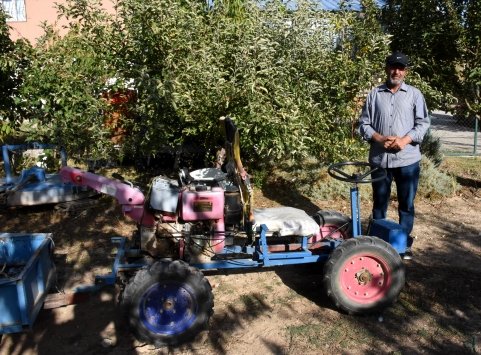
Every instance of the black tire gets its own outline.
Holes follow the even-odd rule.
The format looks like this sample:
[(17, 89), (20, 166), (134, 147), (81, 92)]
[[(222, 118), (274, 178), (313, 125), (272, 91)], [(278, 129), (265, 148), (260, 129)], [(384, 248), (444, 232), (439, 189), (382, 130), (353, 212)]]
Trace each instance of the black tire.
[(352, 237), (352, 225), (351, 218), (343, 214), (336, 211), (330, 210), (321, 210), (312, 216), (311, 216), (316, 222), (320, 226), (321, 236), (336, 239), (347, 239)]
[(211, 285), (201, 272), (182, 261), (177, 260), (172, 262), (162, 261), (152, 264), (149, 268), (138, 271), (125, 288), (122, 299), (122, 306), (131, 329), (139, 340), (152, 344), (158, 347), (169, 345), (177, 345), (191, 340), (202, 330), (206, 327), (209, 319), (213, 312), (213, 297)]
[(405, 280), (404, 266), (399, 255), (391, 245), (376, 237), (364, 236), (347, 240), (334, 250), (325, 266), (323, 283), (328, 295), (333, 301), (337, 307), (350, 314), (359, 314), (370, 313), (379, 311), (395, 302), (404, 286)]

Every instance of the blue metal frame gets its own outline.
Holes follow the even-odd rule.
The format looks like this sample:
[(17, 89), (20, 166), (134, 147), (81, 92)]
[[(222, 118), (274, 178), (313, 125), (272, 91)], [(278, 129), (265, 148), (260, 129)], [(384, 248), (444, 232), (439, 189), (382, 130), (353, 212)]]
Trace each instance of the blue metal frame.
[[(308, 248), (308, 236), (302, 236), (301, 250), (288, 252), (270, 252), (267, 243), (267, 229), (266, 225), (261, 225), (260, 235), (254, 246), (248, 246), (244, 247), (236, 246), (226, 246), (223, 253), (216, 255), (221, 256), (228, 256), (234, 253), (242, 252), (251, 255), (251, 258), (228, 259), (219, 259), (204, 263), (196, 263), (190, 264), (194, 267), (205, 270), (211, 269), (226, 269), (257, 268), (301, 264), (314, 263), (326, 261), (330, 255), (329, 253), (313, 254)], [(147, 263), (130, 263), (124, 261), (129, 257), (140, 256), (140, 249), (128, 249), (126, 245), (126, 237), (115, 237), (111, 239), (114, 244), (117, 244), (117, 254), (112, 267), (112, 272), (108, 274), (95, 276), (95, 285), (81, 285), (76, 288), (74, 292), (94, 292), (106, 285), (114, 285), (119, 272), (137, 270), (146, 267)], [(331, 240), (320, 243), (333, 250), (340, 242)]]
[(361, 235), (362, 234), (361, 223), (360, 211), (359, 198), (359, 190), (357, 184), (353, 187), (351, 187), (350, 192), (351, 213), (352, 223), (352, 227), (353, 237), (357, 237)]
[(99, 290), (104, 286), (108, 286), (115, 285), (117, 277), (119, 271), (137, 270), (147, 266), (147, 264), (143, 263), (122, 263), (127, 254), (131, 256), (140, 255), (140, 250), (128, 250), (126, 247), (126, 242), (127, 238), (123, 237), (112, 237), (111, 240), (113, 244), (117, 244), (117, 253), (113, 264), (111, 273), (104, 275), (95, 275), (95, 283), (92, 285), (80, 285), (75, 288), (74, 292), (95, 292)]
[(53, 243), (50, 234), (40, 233), (29, 234), (25, 233), (0, 233), (0, 265), (10, 266), (19, 270), (15, 274), (0, 278), (0, 334), (20, 332), (32, 326), (41, 308), (49, 290), (55, 280), (55, 268), (52, 258)]
[(9, 151), (21, 150), (36, 149), (59, 149), (62, 167), (67, 165), (67, 155), (65, 149), (56, 145), (50, 144), (45, 144), (34, 142), (33, 143), (16, 145), (2, 145), (2, 155), (4, 163), (5, 181), (5, 185), (9, 185), (13, 184), (14, 177), (13, 175), (12, 168), (9, 155)]
[[(302, 264), (324, 262), (329, 258), (330, 252), (314, 254), (308, 249), (308, 243), (309, 237), (305, 236), (301, 236), (301, 247), (299, 251), (279, 252), (275, 251), (271, 252), (267, 243), (267, 225), (260, 225), (260, 234), (253, 246), (246, 246), (242, 247), (237, 245), (225, 247), (223, 253), (217, 254), (217, 260), (214, 256), (213, 261), (201, 263), (192, 263), (191, 265), (196, 268), (205, 270), (214, 269), (229, 269), (256, 268)], [(77, 291), (94, 291), (105, 285), (114, 285), (119, 272), (124, 271), (141, 269), (148, 265), (144, 263), (130, 263), (124, 261), (130, 257), (140, 256), (140, 249), (126, 249), (126, 238), (122, 237), (115, 237), (111, 240), (114, 244), (118, 244), (118, 251), (110, 274), (97, 276), (95, 280), (95, 285), (91, 286), (84, 286), (77, 288)], [(360, 210), (359, 191), (357, 184), (350, 188), (350, 196), (353, 237), (359, 237), (362, 233)], [(316, 242), (329, 250), (335, 249), (341, 242), (334, 240)], [(232, 255), (242, 253), (252, 256), (248, 258), (236, 258), (228, 259), (229, 255)], [(385, 235), (380, 237), (385, 239)]]
[[(324, 262), (329, 258), (330, 253), (326, 252), (318, 254), (313, 254), (308, 248), (308, 243), (309, 237), (305, 236), (301, 236), (301, 247), (299, 251), (279, 252), (275, 251), (271, 252), (267, 243), (267, 225), (260, 225), (260, 234), (253, 246), (246, 246), (242, 247), (237, 245), (225, 247), (223, 253), (217, 254), (217, 259), (215, 258), (210, 262), (190, 264), (194, 267), (205, 270), (211, 269), (229, 269), (256, 268), (302, 264)], [(124, 261), (130, 257), (140, 256), (140, 249), (126, 249), (126, 238), (122, 237), (115, 237), (111, 240), (114, 244), (118, 244), (118, 251), (110, 274), (97, 276), (95, 280), (95, 285), (78, 287), (77, 290), (83, 292), (96, 290), (104, 285), (111, 285), (115, 284), (119, 271), (137, 270), (148, 266), (144, 263), (129, 263)], [(353, 237), (359, 237), (362, 233), (360, 210), (359, 191), (357, 184), (350, 188), (351, 213)], [(342, 241), (326, 240), (317, 243), (331, 250), (335, 249)], [(228, 259), (229, 255), (237, 254), (242, 253), (252, 256), (248, 258), (236, 258)], [(385, 236), (379, 236), (385, 240)]]

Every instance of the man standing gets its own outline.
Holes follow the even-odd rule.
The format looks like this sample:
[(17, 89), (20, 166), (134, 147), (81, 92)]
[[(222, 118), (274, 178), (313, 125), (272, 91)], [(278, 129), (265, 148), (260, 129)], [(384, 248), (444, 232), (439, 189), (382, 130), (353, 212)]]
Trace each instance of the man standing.
[[(429, 127), (430, 123), (427, 107), (422, 93), (415, 87), (407, 85), (404, 81), (409, 63), (408, 57), (401, 52), (394, 52), (386, 58), (385, 69), (387, 77), (386, 82), (372, 90), (367, 97), (359, 120), (360, 124), (360, 132), (363, 138), (370, 143), (369, 162), (386, 169), (387, 173), (386, 179), (372, 183), (373, 193), (373, 205), (372, 218), (377, 219), (385, 219), (390, 198), (392, 181), (394, 180), (397, 190), (399, 223), (408, 235), (407, 249), (403, 259), (412, 259), (411, 247), (413, 242), (411, 235), (414, 222), (414, 202), (420, 174), (420, 162), (421, 158), (420, 145)], [(373, 178), (379, 175), (375, 172)]]

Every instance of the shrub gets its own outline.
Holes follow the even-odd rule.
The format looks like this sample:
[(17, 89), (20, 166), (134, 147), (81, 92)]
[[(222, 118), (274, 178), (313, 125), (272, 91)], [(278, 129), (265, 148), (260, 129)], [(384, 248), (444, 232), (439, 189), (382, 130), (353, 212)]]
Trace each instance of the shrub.
[[(319, 200), (349, 199), (349, 190), (350, 184), (335, 179), (329, 176), (327, 172), (327, 166), (312, 157), (301, 161), (287, 161), (272, 169), (266, 181), (267, 185), (277, 185), (283, 188), (287, 188), (295, 190), (300, 195)], [(437, 199), (452, 196), (459, 188), (455, 178), (439, 170), (429, 158), (423, 157), (421, 161), (421, 173), (417, 196), (418, 198), (433, 199)], [(359, 184), (359, 190), (361, 199), (371, 201), (371, 197), (372, 189), (370, 184)], [(392, 194), (394, 199), (396, 196), (396, 190), (393, 182)]]
[(430, 199), (435, 199), (445, 197), (453, 196), (454, 194), (459, 188), (455, 178), (440, 171), (430, 159), (423, 157), (421, 161), (421, 173), (418, 191), (418, 196)]
[(421, 145), (421, 153), (432, 161), (435, 167), (439, 167), (442, 162), (444, 157), (441, 151), (441, 143), (439, 137), (435, 137), (429, 130), (425, 136), (424, 135), (423, 141)]

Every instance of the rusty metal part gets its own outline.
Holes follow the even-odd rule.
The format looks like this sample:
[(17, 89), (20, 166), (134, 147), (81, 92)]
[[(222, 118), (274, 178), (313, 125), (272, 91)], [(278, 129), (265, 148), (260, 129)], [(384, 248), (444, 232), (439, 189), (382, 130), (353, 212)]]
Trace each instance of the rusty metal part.
[(372, 281), (373, 277), (373, 275), (366, 269), (362, 269), (362, 270), (357, 272), (355, 275), (356, 279), (358, 280), (359, 284), (365, 285)]

